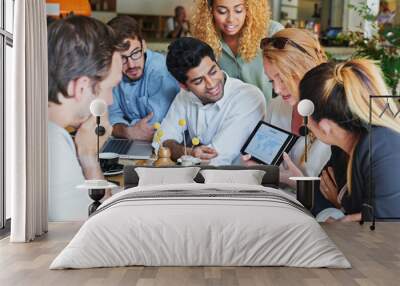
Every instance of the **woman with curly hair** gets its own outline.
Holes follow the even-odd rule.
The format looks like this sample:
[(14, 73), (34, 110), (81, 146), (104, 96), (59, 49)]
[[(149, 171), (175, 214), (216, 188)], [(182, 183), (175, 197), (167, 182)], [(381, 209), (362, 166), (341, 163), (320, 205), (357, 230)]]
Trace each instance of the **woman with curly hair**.
[(191, 31), (193, 36), (205, 42), (211, 46), (218, 58), (218, 62), (220, 66), (229, 76), (237, 78), (247, 83), (253, 84), (261, 89), (265, 96), (268, 103), (272, 96), (272, 86), (264, 72), (262, 52), (259, 48), (260, 40), (266, 36), (270, 36), (284, 27), (280, 24), (270, 20), (270, 9), (267, 0), (197, 0), (197, 6), (192, 21), (192, 27)]

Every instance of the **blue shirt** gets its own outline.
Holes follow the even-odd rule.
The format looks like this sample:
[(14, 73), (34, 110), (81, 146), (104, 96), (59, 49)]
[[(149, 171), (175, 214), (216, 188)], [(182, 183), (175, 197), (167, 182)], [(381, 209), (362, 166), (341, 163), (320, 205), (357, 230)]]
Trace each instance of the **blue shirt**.
[(149, 124), (156, 122), (161, 122), (165, 116), (173, 100), (180, 89), (178, 83), (167, 70), (165, 56), (159, 53), (147, 50), (143, 76), (138, 81), (133, 81), (124, 75), (118, 86), (114, 87), (113, 92), (113, 103), (109, 108), (109, 119), (112, 126), (119, 123), (131, 126), (135, 124), (151, 112), (155, 113)]

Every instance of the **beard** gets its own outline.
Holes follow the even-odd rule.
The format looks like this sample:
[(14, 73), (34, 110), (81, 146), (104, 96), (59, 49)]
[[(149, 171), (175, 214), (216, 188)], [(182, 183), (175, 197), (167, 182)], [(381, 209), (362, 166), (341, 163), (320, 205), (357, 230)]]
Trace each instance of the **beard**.
[(143, 68), (141, 67), (133, 67), (135, 68), (130, 68), (126, 70), (125, 74), (129, 79), (134, 81), (138, 80), (142, 77), (143, 73)]

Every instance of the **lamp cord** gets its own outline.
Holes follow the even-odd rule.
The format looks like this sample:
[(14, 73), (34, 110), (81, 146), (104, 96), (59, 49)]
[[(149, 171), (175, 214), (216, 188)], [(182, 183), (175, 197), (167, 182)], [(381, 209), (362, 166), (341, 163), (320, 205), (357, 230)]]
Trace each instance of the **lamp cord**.
[(307, 157), (308, 149), (307, 151), (308, 147), (307, 149), (308, 145), (307, 143), (308, 131), (308, 118), (306, 115), (304, 118), (305, 135), (305, 149), (304, 158), (305, 160), (303, 161), (307, 162)]
[(97, 158), (98, 162), (100, 161), (99, 158), (99, 138), (100, 122), (100, 116), (97, 116), (96, 119), (97, 126), (96, 130), (95, 134), (96, 132), (97, 138)]

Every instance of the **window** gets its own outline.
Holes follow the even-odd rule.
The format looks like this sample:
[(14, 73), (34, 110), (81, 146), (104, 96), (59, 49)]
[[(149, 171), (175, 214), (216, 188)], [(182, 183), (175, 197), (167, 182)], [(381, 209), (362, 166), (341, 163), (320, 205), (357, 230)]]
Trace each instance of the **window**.
[(5, 137), (4, 135), (6, 126), (5, 117), (5, 106), (7, 98), (11, 92), (12, 85), (10, 85), (13, 65), (12, 51), (13, 43), (13, 36), (14, 6), (14, 0), (0, 0), (0, 228), (4, 228), (6, 224), (6, 220), (10, 218), (11, 214), (10, 209), (10, 194), (6, 193), (5, 184)]

